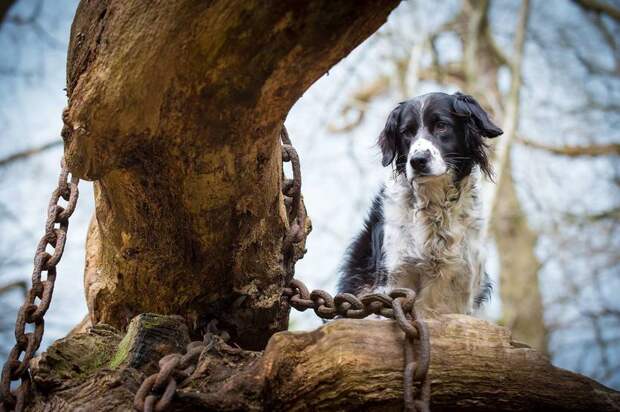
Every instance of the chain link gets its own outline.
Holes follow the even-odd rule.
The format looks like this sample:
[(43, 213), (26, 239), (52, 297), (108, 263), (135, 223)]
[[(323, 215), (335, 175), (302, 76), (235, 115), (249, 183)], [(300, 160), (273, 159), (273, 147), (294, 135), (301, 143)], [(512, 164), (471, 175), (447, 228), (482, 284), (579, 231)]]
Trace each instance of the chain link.
[[(23, 411), (30, 387), (29, 361), (33, 358), (41, 343), (44, 331), (44, 316), (49, 307), (53, 292), (57, 273), (56, 267), (60, 260), (64, 250), (70, 217), (74, 212), (79, 195), (78, 188), (79, 179), (72, 175), (69, 180), (69, 173), (63, 158), (61, 162), (61, 171), (58, 181), (57, 187), (52, 194), (47, 211), (47, 220), (45, 226), (45, 233), (41, 238), (37, 246), (34, 259), (34, 267), (32, 275), (32, 284), (26, 295), (26, 300), (18, 311), (15, 327), (15, 343), (2, 369), (0, 384), (0, 412), (15, 411)], [(11, 383), (15, 381), (21, 381), (19, 385), (15, 390), (11, 390)], [(54, 249), (51, 255), (46, 250), (49, 245)], [(66, 202), (65, 206), (58, 205), (62, 197)], [(30, 324), (33, 332), (26, 332)], [(41, 276), (46, 271), (45, 279)]]
[[(402, 288), (395, 289), (387, 294), (377, 293), (363, 295), (358, 297), (352, 294), (346, 293), (338, 294), (333, 297), (327, 292), (323, 290), (314, 290), (310, 293), (304, 283), (297, 279), (293, 279), (283, 291), (283, 297), (292, 307), (300, 311), (311, 309), (322, 319), (332, 319), (336, 317), (360, 319), (373, 314), (396, 320), (399, 326), (405, 334), (404, 402), (406, 411), (428, 412), (430, 397), (430, 381), (427, 377), (430, 359), (430, 343), (429, 334), (425, 322), (417, 318), (414, 305), (416, 296), (414, 290)], [(420, 390), (414, 392), (414, 385), (415, 381), (420, 382)]]
[(203, 351), (208, 352), (213, 346), (215, 342), (215, 336), (219, 336), (224, 342), (229, 338), (226, 332), (217, 330), (217, 321), (213, 320), (207, 327), (207, 332), (204, 336), (203, 341), (197, 341), (191, 342), (186, 346), (186, 350), (184, 354), (175, 353), (169, 354), (160, 359), (159, 364), (159, 371), (151, 375), (145, 379), (136, 393), (134, 399), (134, 408), (138, 411), (150, 412), (154, 411), (159, 412), (165, 411), (169, 406), (176, 392), (177, 387), (190, 377), (196, 369), (197, 363)]
[(290, 211), (290, 224), (289, 229), (283, 241), (283, 249), (285, 253), (288, 253), (293, 244), (301, 242), (305, 237), (306, 233), (305, 229), (306, 215), (305, 208), (301, 200), (301, 174), (299, 157), (290, 140), (286, 127), (283, 125), (281, 130), (282, 152), (282, 158), (283, 162), (290, 162), (292, 167), (293, 175), (293, 179), (286, 179), (283, 171), (283, 176), (282, 191), (285, 197), (285, 201)]

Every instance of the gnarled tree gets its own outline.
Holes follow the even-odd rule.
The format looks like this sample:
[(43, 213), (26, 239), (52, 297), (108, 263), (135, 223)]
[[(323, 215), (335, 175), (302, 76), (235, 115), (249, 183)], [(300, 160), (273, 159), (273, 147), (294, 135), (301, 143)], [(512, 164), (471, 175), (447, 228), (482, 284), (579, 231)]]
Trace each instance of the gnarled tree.
[(288, 224), (281, 189), (281, 159), (279, 133), (290, 107), (313, 82), (381, 25), (397, 1), (317, 1), (313, 2), (189, 1), (82, 1), (73, 23), (68, 60), (69, 127), (65, 143), (67, 164), (79, 177), (95, 181), (96, 215), (90, 234), (86, 282), (91, 323), (103, 322), (122, 328), (138, 313), (182, 314), (196, 330), (212, 317), (224, 322), (240, 346), (261, 349), (273, 333), (286, 328), (288, 314), (280, 305), (280, 293), (288, 277), (283, 268), (282, 240)]
[[(86, 277), (90, 330), (57, 342), (32, 365), (36, 392), (31, 410), (65, 410), (69, 409), (128, 410), (140, 382), (162, 354), (179, 349), (211, 319), (218, 319), (240, 348), (219, 343), (202, 355), (190, 382), (177, 393), (176, 410), (287, 410), (400, 408), (402, 385), (402, 334), (391, 322), (336, 321), (312, 333), (271, 335), (287, 327), (288, 308), (281, 305), (281, 294), (292, 273), (285, 268), (281, 245), (289, 224), (281, 189), (280, 129), (290, 107), (316, 79), (381, 25), (398, 1), (204, 1), (82, 0), (72, 30), (68, 66), (69, 107), (66, 115), (65, 156), (72, 173), (96, 183), (96, 216), (89, 231)], [(555, 368), (534, 351), (512, 341), (507, 330), (464, 316), (446, 316), (430, 323), (433, 348), (432, 364), (433, 406), (437, 411), (476, 408), (483, 410), (577, 410), (587, 404), (593, 410), (620, 410), (619, 394), (588, 379)], [(139, 314), (146, 312), (182, 316), (172, 317)], [(298, 246), (294, 259), (304, 252)]]

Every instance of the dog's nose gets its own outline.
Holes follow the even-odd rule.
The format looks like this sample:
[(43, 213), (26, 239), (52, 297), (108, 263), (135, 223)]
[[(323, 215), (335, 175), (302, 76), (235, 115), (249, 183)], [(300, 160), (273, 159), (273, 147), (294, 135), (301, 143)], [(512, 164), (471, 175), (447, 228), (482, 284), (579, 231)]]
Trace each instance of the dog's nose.
[(425, 151), (420, 151), (413, 154), (410, 160), (410, 164), (415, 171), (422, 172), (426, 169), (429, 162), (431, 158), (430, 150), (423, 150)]

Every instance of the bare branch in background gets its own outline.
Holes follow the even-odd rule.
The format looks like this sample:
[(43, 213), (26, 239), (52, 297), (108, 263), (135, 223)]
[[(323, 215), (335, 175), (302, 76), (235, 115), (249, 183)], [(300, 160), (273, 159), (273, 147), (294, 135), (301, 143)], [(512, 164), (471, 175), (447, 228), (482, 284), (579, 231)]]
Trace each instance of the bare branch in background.
[(22, 160), (41, 153), (48, 150), (63, 145), (63, 140), (59, 139), (43, 144), (43, 145), (15, 153), (4, 158), (0, 158), (0, 168), (5, 167), (12, 163), (16, 161)]
[(355, 118), (342, 126), (331, 123), (328, 125), (327, 130), (332, 133), (345, 133), (350, 131), (360, 125), (364, 118), (367, 109), (370, 102), (377, 97), (387, 92), (389, 87), (390, 81), (389, 77), (385, 75), (381, 75), (372, 82), (357, 91), (350, 97), (349, 101), (341, 110), (341, 116), (344, 120), (350, 113), (355, 112)]
[(595, 213), (581, 214), (565, 213), (563, 215), (566, 221), (570, 223), (575, 223), (586, 222), (591, 223), (603, 220), (610, 219), (616, 221), (620, 221), (620, 207), (616, 207), (611, 209)]
[(620, 23), (620, 9), (606, 2), (603, 2), (599, 0), (573, 0), (575, 3), (584, 9), (597, 13), (602, 13), (607, 15)]
[[(501, 181), (501, 177), (507, 163), (508, 154), (513, 140), (517, 132), (519, 115), (519, 106), (520, 92), (522, 80), (522, 63), (526, 34), (530, 11), (529, 0), (523, 0), (519, 15), (519, 19), (515, 35), (514, 44), (514, 56), (510, 66), (511, 73), (512, 77), (506, 105), (506, 113), (503, 120), (504, 134), (496, 146), (496, 154), (494, 162), (497, 172), (497, 182)], [(481, 233), (482, 239), (486, 239), (494, 208), (496, 204), (499, 185), (489, 188), (488, 207), (488, 215), (483, 220), (483, 229)]]
[[(38, 0), (34, 5), (33, 9), (28, 16), (14, 15), (6, 18), (6, 10), (4, 16), (1, 16), (2, 10), (2, 5), (0, 5), (0, 24), (12, 24), (18, 26), (27, 26), (36, 34), (38, 38), (44, 42), (50, 47), (58, 49), (65, 47), (65, 43), (58, 40), (53, 36), (41, 25), (40, 20), (43, 8), (43, 0)], [(12, 1), (8, 1), (5, 3), (13, 3)], [(0, 0), (0, 4), (4, 1)]]
[(18, 15), (14, 15), (7, 19), (7, 22), (17, 25), (27, 25), (32, 24), (38, 20), (40, 16), (42, 9), (43, 4), (43, 0), (38, 0), (35, 4), (33, 9), (31, 13), (26, 17)]
[(24, 295), (26, 294), (27, 288), (27, 283), (24, 281), (15, 281), (4, 285), (0, 285), (0, 295), (15, 289), (20, 289), (22, 290)]
[(546, 151), (553, 154), (571, 157), (580, 157), (585, 156), (589, 157), (598, 156), (605, 156), (612, 155), (616, 156), (620, 155), (620, 143), (614, 143), (597, 145), (577, 146), (570, 145), (560, 146), (555, 146), (549, 145), (519, 136), (514, 140), (521, 144), (532, 148)]

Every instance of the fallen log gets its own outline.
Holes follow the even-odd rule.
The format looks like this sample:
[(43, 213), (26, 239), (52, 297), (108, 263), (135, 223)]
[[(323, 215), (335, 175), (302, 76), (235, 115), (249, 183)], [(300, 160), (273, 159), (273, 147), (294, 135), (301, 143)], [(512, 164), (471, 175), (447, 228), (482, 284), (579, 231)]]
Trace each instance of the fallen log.
[[(195, 371), (188, 381), (181, 385), (172, 404), (175, 411), (217, 410), (296, 411), (321, 410), (400, 410), (402, 405), (403, 334), (394, 321), (354, 320), (337, 320), (310, 332), (279, 332), (272, 337), (264, 352), (246, 351), (217, 340), (211, 349), (202, 353)], [(513, 341), (508, 330), (485, 321), (463, 315), (445, 315), (428, 322), (431, 335), (432, 354), (429, 374), (432, 384), (431, 408), (434, 412), (471, 410), (484, 411), (620, 411), (620, 393), (578, 374), (555, 367), (543, 355), (523, 344)], [(132, 409), (134, 395), (145, 376), (154, 372), (154, 363), (165, 350), (172, 351), (187, 340), (187, 329), (179, 318), (154, 315), (140, 315), (133, 320), (124, 339), (114, 328), (99, 325), (83, 333), (57, 341), (32, 367), (37, 396), (29, 411), (80, 409), (107, 411)]]

